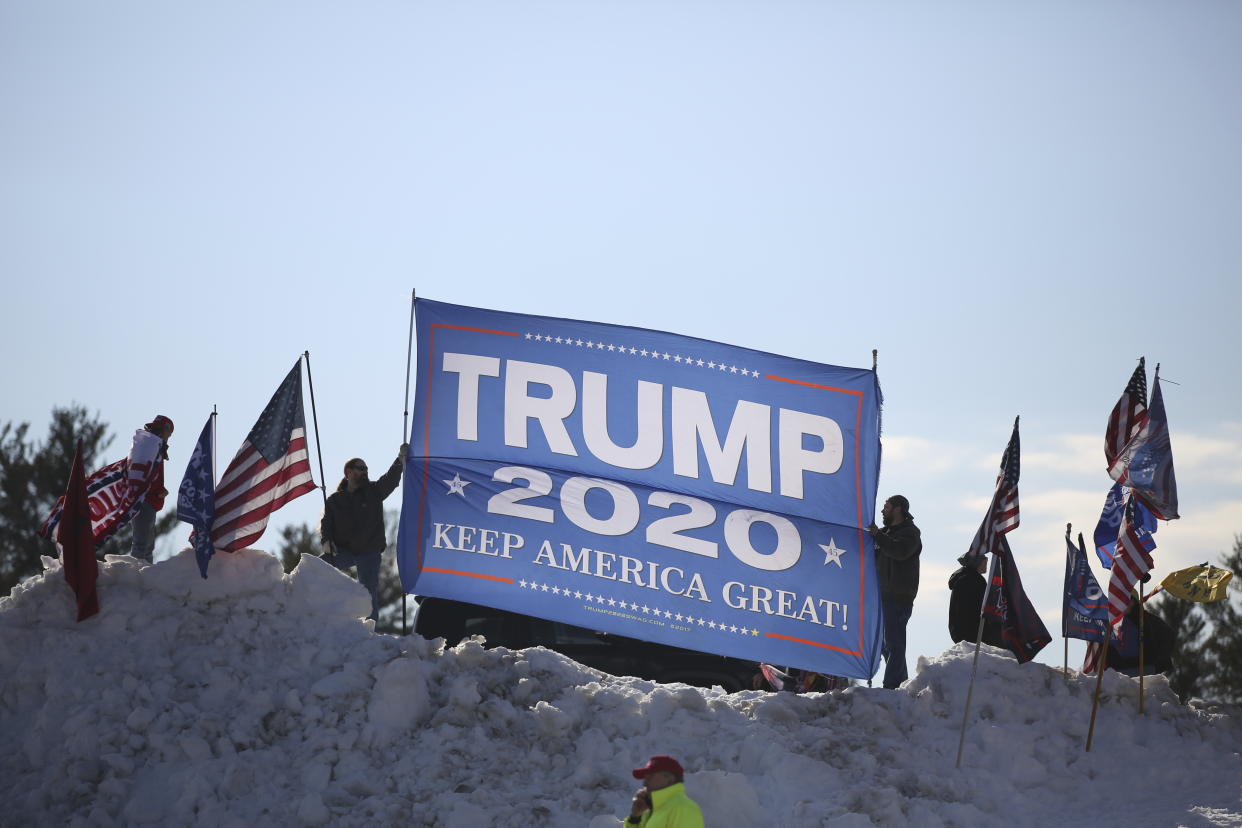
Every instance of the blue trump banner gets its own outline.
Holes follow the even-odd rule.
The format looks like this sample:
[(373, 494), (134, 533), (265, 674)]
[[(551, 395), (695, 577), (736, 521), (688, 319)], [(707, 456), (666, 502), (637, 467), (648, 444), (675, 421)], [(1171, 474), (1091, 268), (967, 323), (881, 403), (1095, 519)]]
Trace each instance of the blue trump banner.
[(1108, 616), (1108, 601), (1090, 569), (1081, 532), (1076, 548), (1066, 533), (1067, 554), (1064, 587), (1063, 620), (1063, 637), (1099, 642), (1105, 641)]
[(467, 601), (668, 645), (865, 679), (878, 667), (880, 628), (871, 539), (864, 529), (872, 520), (879, 466), (879, 386), (874, 371), (819, 364), (657, 331), (464, 307), (417, 300), (418, 372), (398, 553), (403, 585), (408, 593)]

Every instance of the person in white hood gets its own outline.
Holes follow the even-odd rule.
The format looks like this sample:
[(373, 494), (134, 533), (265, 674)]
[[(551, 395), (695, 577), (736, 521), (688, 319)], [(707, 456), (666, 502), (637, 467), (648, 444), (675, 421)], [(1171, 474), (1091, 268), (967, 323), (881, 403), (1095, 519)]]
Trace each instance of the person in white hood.
[(174, 426), (170, 418), (158, 414), (153, 420), (135, 432), (133, 444), (128, 459), (127, 474), (131, 495), (141, 499), (133, 519), (133, 535), (131, 555), (152, 563), (155, 538), (154, 526), (157, 512), (162, 509), (165, 497), (168, 493), (163, 484), (163, 462), (168, 458), (167, 448)]

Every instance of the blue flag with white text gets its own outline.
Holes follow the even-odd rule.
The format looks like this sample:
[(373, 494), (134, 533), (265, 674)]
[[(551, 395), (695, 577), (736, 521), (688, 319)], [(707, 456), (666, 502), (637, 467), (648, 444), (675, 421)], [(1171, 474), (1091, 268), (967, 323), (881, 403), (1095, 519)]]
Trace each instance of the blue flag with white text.
[(417, 300), (418, 379), (398, 547), (402, 581), (407, 592), (482, 604), (611, 633), (697, 650), (858, 678), (870, 678), (879, 664), (879, 603), (870, 535), (879, 469), (879, 385), (874, 371), (831, 366), (653, 330), (463, 307)]
[(1158, 518), (1166, 520), (1178, 519), (1178, 497), (1167, 417), (1157, 368), (1155, 385), (1148, 410), (1148, 424), (1129, 441), (1109, 467), (1110, 476), (1120, 484), (1132, 488), (1142, 503)]
[(215, 517), (212, 417), (209, 417), (192, 454), (178, 491), (177, 508), (177, 519), (193, 526), (191, 538), (202, 577), (207, 579), (207, 567), (214, 552), (210, 530)]
[(1108, 601), (1090, 568), (1081, 533), (1076, 548), (1066, 534), (1067, 558), (1064, 587), (1063, 620), (1063, 637), (1091, 641), (1104, 641), (1108, 622)]

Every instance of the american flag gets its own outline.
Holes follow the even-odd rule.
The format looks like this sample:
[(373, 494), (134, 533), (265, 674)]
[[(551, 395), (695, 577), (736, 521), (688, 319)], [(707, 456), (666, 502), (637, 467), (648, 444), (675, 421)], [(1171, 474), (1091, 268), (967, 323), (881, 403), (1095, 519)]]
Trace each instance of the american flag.
[(1139, 531), (1141, 522), (1136, 513), (1136, 500), (1134, 494), (1129, 494), (1119, 530), (1111, 577), (1108, 588), (1109, 618), (1116, 631), (1130, 603), (1131, 591), (1139, 581), (1153, 566), (1152, 558), (1146, 549)]
[(1016, 417), (1011, 438), (1003, 455), (990, 508), (970, 546), (967, 554), (973, 557), (996, 553), (999, 537), (1017, 527), (1020, 521), (1018, 493), (1018, 483), (1020, 471), (1019, 421)]
[(284, 380), (228, 466), (215, 490), (215, 516), (211, 532), (213, 545), (216, 550), (234, 551), (247, 547), (263, 535), (271, 513), (292, 500), (317, 488), (312, 479), (307, 447), (299, 360)]
[(1147, 387), (1145, 371), (1145, 358), (1140, 358), (1139, 363), (1109, 417), (1106, 431), (1105, 454), (1107, 464), (1111, 466), (1119, 453), (1133, 437), (1141, 431), (1147, 422)]

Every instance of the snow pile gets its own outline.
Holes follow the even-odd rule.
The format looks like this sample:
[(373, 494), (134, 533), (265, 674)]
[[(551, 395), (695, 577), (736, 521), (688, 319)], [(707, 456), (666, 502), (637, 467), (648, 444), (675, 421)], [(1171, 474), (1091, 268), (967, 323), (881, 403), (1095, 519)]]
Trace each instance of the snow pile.
[(1147, 715), (1137, 715), (1137, 681), (1107, 673), (1092, 753), (1083, 753), (1094, 681), (1034, 664), (1020, 666), (1006, 654), (986, 647), (980, 657), (962, 770), (954, 768), (972, 653), (960, 646), (918, 664), (918, 675), (897, 692), (861, 687), (820, 695), (721, 692), (603, 675), (547, 650), (487, 650), (472, 640), (446, 652), (436, 641), (375, 635), (364, 620), (370, 599), (354, 582), (312, 556), (286, 577), (275, 558), (257, 551), (215, 557), (209, 581), (199, 579), (192, 552), (150, 566), (127, 556), (113, 556), (100, 568), (100, 615), (77, 625), (73, 597), (56, 562), (0, 603), (0, 823), (16, 825), (264, 825), (616, 826), (637, 784), (628, 773), (655, 752), (676, 755), (689, 771), (687, 786), (711, 826), (1044, 825), (1090, 820), (1097, 825), (1242, 825), (1242, 727), (1237, 712), (1181, 706), (1161, 678), (1147, 680)]

